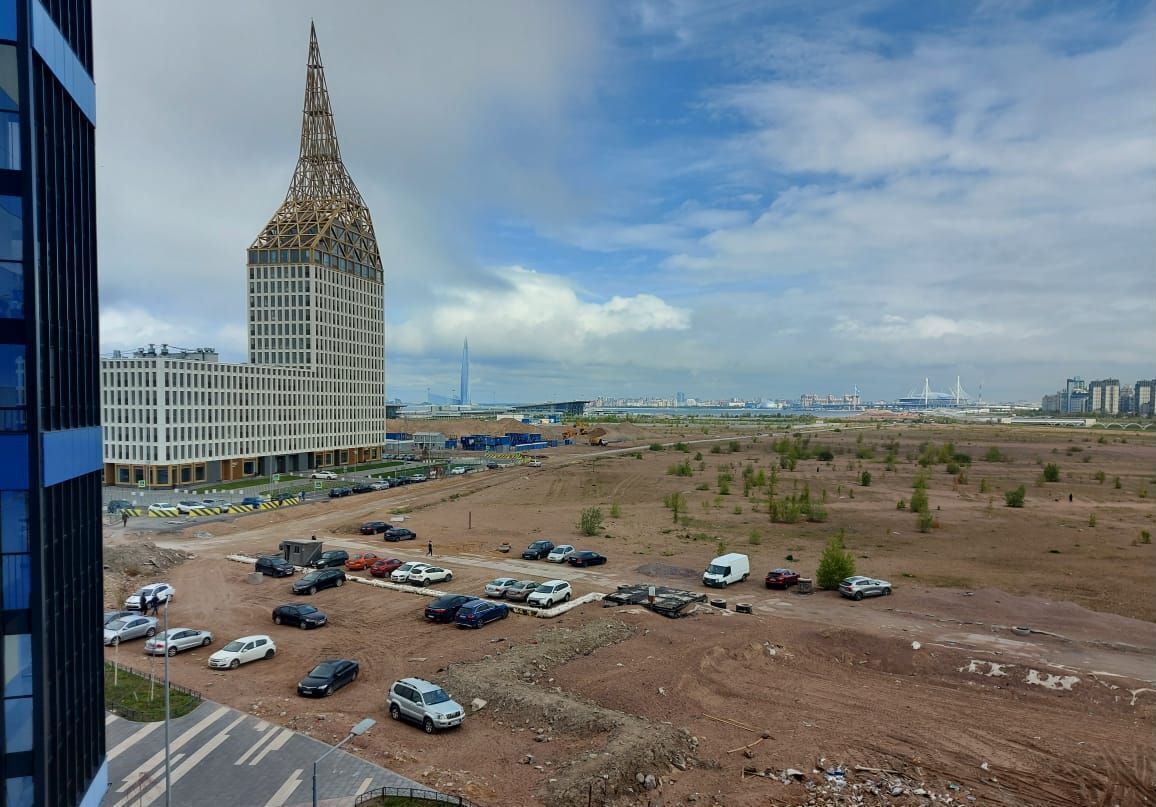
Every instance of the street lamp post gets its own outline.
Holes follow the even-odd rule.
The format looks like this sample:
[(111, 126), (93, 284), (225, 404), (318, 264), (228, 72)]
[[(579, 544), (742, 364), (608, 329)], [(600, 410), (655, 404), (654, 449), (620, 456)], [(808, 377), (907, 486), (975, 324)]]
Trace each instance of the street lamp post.
[(171, 597), (167, 597), (164, 604), (164, 733), (164, 744), (165, 750), (164, 757), (165, 779), (165, 806), (170, 807), (171, 803), (170, 725), (170, 697), (168, 637), (169, 621), (169, 604)]
[(362, 735), (375, 725), (375, 720), (371, 718), (365, 718), (352, 727), (348, 735), (335, 745), (331, 747), (320, 757), (313, 763), (312, 780), (312, 803), (313, 807), (317, 807), (318, 803), (317, 774), (318, 765), (322, 761), (331, 753), (339, 748), (345, 743), (355, 737)]

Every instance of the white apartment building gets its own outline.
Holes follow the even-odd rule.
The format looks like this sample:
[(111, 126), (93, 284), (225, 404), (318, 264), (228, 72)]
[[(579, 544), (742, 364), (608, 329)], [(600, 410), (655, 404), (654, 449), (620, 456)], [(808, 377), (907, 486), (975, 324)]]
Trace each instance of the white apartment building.
[(311, 30), (300, 156), (286, 199), (247, 251), (248, 363), (224, 363), (213, 348), (175, 349), (154, 346), (102, 359), (102, 417), (106, 484), (144, 484), (151, 487), (234, 480), (254, 476), (373, 461), (381, 457), (385, 427), (384, 304), (383, 271), (370, 213), (342, 162), (315, 32)]

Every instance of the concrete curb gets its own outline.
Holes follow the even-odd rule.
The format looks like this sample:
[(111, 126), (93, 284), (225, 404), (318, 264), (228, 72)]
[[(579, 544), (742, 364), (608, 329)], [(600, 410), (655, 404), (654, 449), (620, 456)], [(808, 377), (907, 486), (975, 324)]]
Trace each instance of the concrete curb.
[[(606, 595), (600, 592), (592, 592), (549, 609), (541, 609), (522, 604), (517, 604), (500, 600), (490, 601), (505, 602), (509, 609), (513, 613), (545, 619), (555, 618), (583, 604), (601, 601)], [(448, 592), (427, 587), (419, 587), (368, 578), (348, 576), (347, 580), (354, 583), (410, 594), (435, 598), (454, 592)], [(258, 558), (238, 554), (226, 555), (227, 560), (241, 563), (254, 564)], [(295, 567), (300, 574), (309, 570), (303, 567)], [(479, 599), (491, 600), (486, 597), (479, 597)]]

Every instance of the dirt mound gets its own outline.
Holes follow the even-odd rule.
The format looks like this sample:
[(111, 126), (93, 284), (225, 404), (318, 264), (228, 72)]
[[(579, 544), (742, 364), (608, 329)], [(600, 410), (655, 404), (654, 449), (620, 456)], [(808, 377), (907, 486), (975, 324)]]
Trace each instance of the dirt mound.
[(124, 574), (131, 576), (138, 574), (148, 576), (153, 570), (165, 570), (176, 566), (195, 556), (178, 550), (159, 547), (150, 541), (136, 544), (124, 544), (113, 547), (104, 547), (104, 567), (106, 571)]
[[(555, 667), (577, 657), (592, 655), (598, 648), (621, 642), (633, 636), (634, 628), (616, 620), (599, 620), (576, 629), (556, 628), (540, 632), (533, 644), (515, 646), (477, 662), (452, 664), (446, 672), (447, 686), (466, 701), (482, 697), (494, 715), (501, 714), (506, 721), (548, 727), (537, 729), (538, 735), (548, 741), (561, 732), (563, 741), (609, 734), (609, 739), (600, 750), (587, 749), (585, 753), (558, 766), (540, 796), (546, 804), (562, 806), (587, 804), (590, 783), (597, 781), (603, 798), (611, 799), (634, 792), (665, 773), (676, 759), (685, 767), (685, 754), (694, 749), (690, 735), (668, 723), (656, 722), (605, 707), (583, 697), (564, 692), (560, 687), (539, 687), (539, 679)], [(534, 756), (528, 755), (522, 760), (531, 765)]]

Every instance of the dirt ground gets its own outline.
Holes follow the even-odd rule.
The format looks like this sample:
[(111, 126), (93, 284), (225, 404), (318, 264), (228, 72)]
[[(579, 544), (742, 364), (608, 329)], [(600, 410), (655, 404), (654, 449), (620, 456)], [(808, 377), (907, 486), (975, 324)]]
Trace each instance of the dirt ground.
[[(142, 519), (107, 529), (109, 551), (108, 600), (112, 605), (127, 587), (121, 568), (131, 560), (139, 580), (167, 579), (177, 587), (172, 619), (215, 632), (214, 649), (236, 636), (266, 631), (278, 642), (278, 657), (225, 673), (207, 670), (203, 651), (174, 658), (173, 679), (210, 697), (333, 742), (366, 714), (380, 721), (355, 747), (364, 757), (482, 805), (924, 803), (1036, 805), (1156, 803), (1153, 719), (1156, 715), (1156, 548), (1142, 537), (1155, 529), (1156, 435), (905, 424), (897, 427), (844, 423), (810, 435), (809, 453), (828, 448), (833, 460), (799, 459), (794, 470), (778, 469), (777, 497), (807, 492), (826, 512), (825, 522), (771, 523), (765, 486), (744, 493), (743, 468), (768, 475), (781, 464), (773, 436), (733, 435), (692, 424), (614, 424), (615, 446), (552, 449), (542, 468), (509, 468), (279, 511), (206, 519), (179, 530)], [(496, 576), (572, 579), (577, 595), (644, 581), (701, 590), (697, 577), (720, 549), (750, 554), (753, 579), (720, 595), (753, 604), (753, 616), (704, 607), (686, 619), (669, 620), (639, 609), (584, 605), (551, 622), (516, 615), (475, 632), (423, 622), (424, 597), (352, 584), (314, 596), (332, 624), (311, 632), (271, 625), (270, 609), (291, 599), (288, 579), (247, 584), (248, 568), (224, 555), (274, 551), (280, 540), (316, 535), (328, 544), (408, 559), (423, 556), (427, 539), (456, 578), (447, 589), (471, 594)], [(763, 589), (761, 574), (782, 565), (812, 576), (825, 540), (841, 531), (861, 573), (891, 580), (895, 594), (854, 604), (827, 591), (806, 596)], [(441, 681), (468, 706), (474, 696), (490, 701), (461, 730), (432, 736), (382, 718), (389, 683), (410, 674)], [(318, 659), (331, 656), (355, 657), (363, 666), (360, 681), (322, 702), (297, 699), (293, 686)], [(577, 571), (497, 553), (503, 540), (518, 548), (539, 537), (598, 550), (611, 558), (606, 566)], [(403, 519), (419, 541), (388, 545), (355, 532), (369, 518)], [(924, 472), (935, 526), (922, 534), (912, 512), (895, 507)], [(145, 541), (196, 556), (167, 570), (139, 568)], [(947, 443), (972, 460), (950, 475), (944, 462), (918, 463)], [(605, 516), (602, 534), (586, 539), (577, 530), (578, 515), (597, 506)], [(688, 505), (677, 522), (662, 500), (677, 491)], [(1026, 487), (1024, 508), (1004, 507), (1004, 490)], [(119, 661), (146, 666), (138, 646), (119, 647)], [(687, 450), (650, 451), (655, 442), (687, 442)], [(1046, 464), (1058, 465), (1059, 482), (1041, 482)], [(693, 476), (667, 473), (686, 460)], [(730, 474), (729, 493), (720, 492), (720, 474)]]

